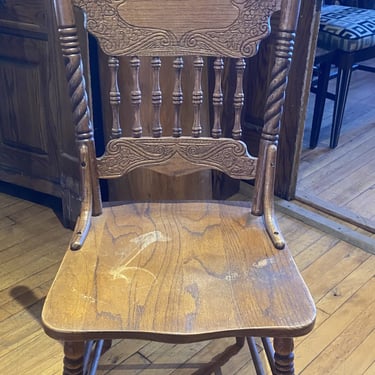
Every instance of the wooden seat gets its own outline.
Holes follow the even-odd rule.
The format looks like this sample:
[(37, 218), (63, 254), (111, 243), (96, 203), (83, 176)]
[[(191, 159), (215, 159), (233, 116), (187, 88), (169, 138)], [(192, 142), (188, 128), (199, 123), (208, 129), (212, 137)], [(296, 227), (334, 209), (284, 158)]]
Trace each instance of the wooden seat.
[[(73, 111), (80, 162), (82, 186), (82, 208), (68, 249), (44, 304), (42, 319), (46, 333), (55, 339), (64, 341), (64, 374), (94, 374), (102, 352), (110, 347), (110, 339), (133, 338), (176, 343), (185, 343), (233, 336), (234, 344), (201, 369), (199, 374), (210, 374), (248, 343), (258, 374), (263, 374), (253, 338), (261, 336), (274, 374), (294, 374), (293, 338), (311, 332), (315, 321), (315, 306), (275, 221), (272, 202), (279, 125), (291, 56), (299, 4), (294, 0), (272, 1), (176, 1), (73, 1), (86, 12), (87, 26), (109, 57), (111, 89), (109, 97), (113, 113), (112, 136), (103, 155), (96, 157), (87, 97), (72, 5), (70, 1), (56, 0), (55, 6)], [(119, 177), (142, 166), (172, 177), (206, 169), (215, 169), (237, 179), (256, 180), (253, 202), (189, 201), (101, 203), (98, 179)], [(241, 111), (244, 104), (243, 78), (246, 60), (256, 53), (258, 43), (269, 34), (269, 17), (279, 9), (279, 29), (275, 37), (275, 58), (271, 76), (265, 123), (257, 157), (250, 155), (241, 139)], [(130, 93), (133, 109), (131, 135), (124, 138), (119, 111), (120, 93), (116, 75), (122, 55), (129, 55), (133, 81)], [(164, 127), (160, 120), (163, 84), (159, 79), (161, 56), (175, 55), (172, 73), (174, 77), (172, 131), (168, 136), (161, 135)], [(236, 88), (233, 101), (232, 139), (220, 136), (228, 126), (221, 121), (224, 97), (222, 89), (223, 72), (234, 58)], [(201, 79), (205, 60), (214, 72), (211, 136), (202, 137), (203, 126), (200, 115), (203, 98)], [(190, 79), (195, 82), (191, 100), (195, 118), (192, 124), (185, 124), (179, 112), (184, 103), (181, 74), (185, 55), (195, 56)], [(152, 93), (141, 93), (139, 81), (140, 56), (151, 55)], [(140, 113), (142, 96), (151, 96), (153, 119), (151, 137), (144, 137)], [(267, 337), (274, 337), (274, 351), (270, 346)]]

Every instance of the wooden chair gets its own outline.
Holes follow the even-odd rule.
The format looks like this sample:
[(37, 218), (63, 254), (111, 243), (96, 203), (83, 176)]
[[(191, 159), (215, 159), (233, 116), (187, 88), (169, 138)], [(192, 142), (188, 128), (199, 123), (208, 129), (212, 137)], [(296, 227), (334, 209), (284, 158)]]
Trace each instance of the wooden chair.
[[(318, 143), (326, 97), (334, 100), (334, 110), (331, 130), (330, 147), (335, 148), (338, 144), (352, 72), (355, 68), (375, 73), (375, 68), (360, 63), (375, 57), (375, 1), (367, 0), (366, 7), (373, 5), (374, 9), (369, 9), (335, 5), (324, 6), (322, 10), (320, 28), (318, 36), (318, 52), (314, 63), (319, 70), (317, 84), (313, 89), (316, 94), (310, 142), (310, 148), (315, 148)], [(335, 94), (328, 92), (328, 82), (331, 77), (337, 78)], [(337, 74), (331, 75), (331, 68), (334, 64), (337, 68)], [(352, 1), (357, 5), (362, 5), (357, 1)], [(326, 52), (321, 53), (322, 49)]]
[[(273, 189), (279, 125), (292, 51), (299, 6), (299, 0), (239, 1), (235, 0), (149, 1), (107, 1), (74, 0), (73, 4), (82, 8), (86, 14), (88, 30), (96, 36), (104, 52), (108, 54), (111, 85), (109, 96), (113, 112), (112, 136), (102, 157), (96, 158), (81, 58), (72, 6), (70, 0), (55, 0), (56, 15), (72, 104), (82, 179), (82, 209), (69, 247), (44, 304), (42, 319), (46, 333), (55, 339), (64, 341), (64, 374), (95, 373), (100, 354), (113, 338), (153, 340), (180, 344), (225, 337), (235, 337), (234, 344), (215, 358), (217, 363), (204, 366), (197, 374), (210, 374), (247, 342), (255, 359), (258, 374), (263, 374), (253, 337), (263, 337), (273, 374), (294, 374), (293, 338), (311, 332), (315, 319), (315, 306), (278, 228), (273, 213)], [(219, 170), (234, 178), (256, 181), (253, 203), (205, 201), (150, 202), (101, 205), (98, 179), (119, 177), (139, 167), (148, 168), (173, 176), (209, 169)], [(264, 128), (258, 157), (251, 156), (241, 139), (241, 112), (244, 102), (242, 83), (246, 60), (256, 53), (259, 42), (269, 34), (270, 15), (279, 10), (279, 29), (275, 35), (274, 59), (269, 86)], [(133, 81), (131, 100), (134, 108), (132, 136), (123, 138), (119, 113), (120, 94), (117, 81), (119, 56), (129, 55)], [(163, 83), (159, 82), (160, 56), (177, 56), (174, 60), (173, 133), (163, 137), (160, 117)], [(234, 96), (233, 138), (222, 138), (221, 112), (224, 104), (221, 84), (224, 65), (234, 58), (237, 86)], [(153, 81), (151, 96), (153, 116), (152, 137), (143, 137), (140, 110), (142, 98), (139, 81), (140, 56), (150, 55)], [(202, 137), (201, 110), (203, 97), (201, 79), (204, 56), (217, 56), (214, 60), (213, 118), (212, 137)], [(193, 124), (181, 124), (180, 111), (183, 101), (181, 74), (185, 55), (194, 56), (192, 105), (194, 109)], [(267, 337), (274, 337), (272, 350)]]

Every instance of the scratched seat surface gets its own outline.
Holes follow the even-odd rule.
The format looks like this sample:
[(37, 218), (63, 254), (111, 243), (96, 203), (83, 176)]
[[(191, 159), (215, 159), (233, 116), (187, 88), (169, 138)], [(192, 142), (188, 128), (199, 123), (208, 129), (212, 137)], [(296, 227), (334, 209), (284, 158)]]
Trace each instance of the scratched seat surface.
[[(86, 336), (94, 336), (99, 329), (103, 337), (119, 337), (123, 331), (125, 337), (144, 337), (144, 331), (164, 335), (163, 339), (169, 341), (174, 332), (184, 335), (184, 342), (196, 335), (208, 338), (221, 327), (234, 332), (244, 330), (250, 335), (266, 335), (272, 331), (273, 335), (287, 326), (292, 335), (304, 334), (308, 320), (313, 321), (314, 313), (311, 302), (303, 305), (303, 299), (295, 300), (290, 288), (298, 295), (304, 295), (309, 302), (309, 295), (288, 251), (275, 249), (270, 239), (264, 231), (261, 218), (249, 215), (249, 208), (232, 204), (191, 202), (177, 205), (173, 203), (132, 204), (105, 208), (102, 215), (93, 219), (91, 231), (82, 249), (76, 252), (68, 252), (62, 265), (65, 275), (64, 279), (57, 277), (46, 302), (44, 320), (53, 328), (55, 321), (59, 326), (59, 337), (70, 338), (72, 332), (84, 332)], [(64, 309), (60, 309), (61, 291), (71, 289), (69, 302)]]

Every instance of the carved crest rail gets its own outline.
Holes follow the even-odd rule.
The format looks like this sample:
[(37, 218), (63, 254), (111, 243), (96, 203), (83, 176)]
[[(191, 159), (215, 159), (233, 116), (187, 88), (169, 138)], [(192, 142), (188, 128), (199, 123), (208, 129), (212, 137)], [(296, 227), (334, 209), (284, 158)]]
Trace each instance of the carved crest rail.
[(152, 168), (167, 162), (175, 160), (168, 169), (167, 174), (184, 174), (185, 170), (191, 172), (192, 167), (197, 170), (202, 169), (215, 169), (223, 172), (234, 178), (251, 179), (255, 178), (257, 159), (249, 154), (246, 146), (243, 142), (230, 139), (195, 138), (187, 137), (173, 138), (175, 137), (166, 137), (161, 139), (144, 137), (142, 138), (124, 138), (112, 139), (107, 145), (106, 151), (102, 157), (98, 158), (97, 163), (98, 174), (100, 178), (113, 178), (121, 176), (130, 171), (140, 167), (147, 167)]
[[(216, 55), (224, 55), (234, 57), (247, 57), (252, 56), (256, 53), (259, 42), (269, 34), (270, 30), (269, 22), (271, 14), (280, 8), (280, 0), (230, 0), (226, 2), (214, 0), (192, 0), (188, 1), (172, 0), (160, 2), (159, 0), (124, 0), (112, 1), (74, 0), (74, 3), (87, 12), (87, 26), (90, 32), (97, 36), (104, 51), (110, 55), (167, 55), (175, 54), (173, 49), (178, 50), (178, 55), (191, 54)], [(206, 12), (208, 17), (202, 17), (200, 12)], [(140, 12), (142, 12), (142, 22), (138, 21)]]

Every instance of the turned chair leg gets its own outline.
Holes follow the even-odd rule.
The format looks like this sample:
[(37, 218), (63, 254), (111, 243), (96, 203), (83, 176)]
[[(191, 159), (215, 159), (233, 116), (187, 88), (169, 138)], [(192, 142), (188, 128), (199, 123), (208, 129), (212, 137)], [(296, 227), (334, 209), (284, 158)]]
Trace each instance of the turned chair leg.
[(85, 351), (83, 361), (83, 375), (90, 374), (88, 375), (95, 374), (99, 363), (100, 358), (104, 353), (110, 349), (112, 344), (112, 340), (98, 339), (100, 340), (90, 340), (85, 343)]
[(335, 148), (338, 144), (341, 128), (343, 120), (345, 107), (347, 99), (349, 88), (352, 72), (352, 68), (350, 67), (338, 68), (337, 84), (336, 85), (336, 98), (331, 131), (330, 148)]
[(85, 348), (84, 342), (64, 342), (64, 364), (63, 375), (83, 375), (83, 360)]
[(318, 143), (321, 127), (324, 110), (327, 94), (328, 88), (328, 84), (330, 79), (331, 61), (327, 61), (321, 63), (319, 67), (319, 72), (317, 88), (315, 99), (315, 102), (313, 116), (309, 147), (312, 149), (316, 147)]
[(274, 348), (275, 352), (274, 357), (275, 375), (295, 375), (294, 368), (294, 352), (293, 354), (294, 346), (294, 342), (292, 338), (274, 338)]

